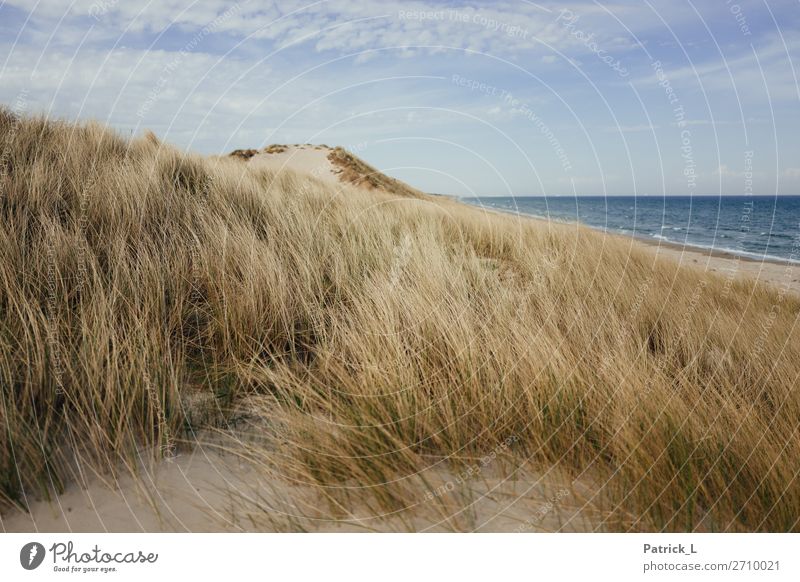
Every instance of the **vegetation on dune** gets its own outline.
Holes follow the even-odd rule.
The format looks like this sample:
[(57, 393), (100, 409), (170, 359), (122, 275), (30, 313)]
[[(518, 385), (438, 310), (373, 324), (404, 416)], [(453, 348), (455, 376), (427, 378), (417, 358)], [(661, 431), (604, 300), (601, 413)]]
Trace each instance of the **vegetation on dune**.
[(625, 241), (573, 226), (557, 226), (486, 213), (442, 199), (399, 197), (381, 189), (339, 192), (309, 177), (283, 172), (279, 175), (225, 158), (212, 160), (184, 154), (151, 138), (128, 141), (100, 127), (20, 118), (0, 113), (0, 392), (0, 499), (7, 505), (68, 483), (77, 465), (108, 471), (133, 465), (138, 454), (164, 455), (204, 423), (219, 423), (250, 402), (249, 414), (260, 416), (261, 440), (275, 445), (263, 458), (264, 469), (291, 482), (304, 483), (341, 508), (348, 490), (377, 510), (398, 511), (425, 500), (424, 470), (444, 460), (457, 467), (501, 448), (507, 471), (524, 466), (544, 474), (554, 467), (576, 479), (590, 474), (597, 499), (607, 509), (597, 529), (797, 531), (800, 512), (800, 438), (798, 298), (743, 280), (725, 280), (656, 260)]
[(244, 161), (247, 161), (254, 156), (260, 152), (256, 149), (236, 149), (229, 154), (230, 157)]
[(261, 150), (265, 153), (270, 154), (277, 154), (285, 152), (288, 148), (286, 146), (278, 144), (273, 144)]
[(237, 149), (228, 154), (230, 157), (244, 161), (248, 161), (253, 157), (259, 153), (274, 154), (282, 153), (286, 151), (287, 147), (283, 145), (276, 144), (272, 144), (260, 150), (251, 148), (247, 149)]
[(379, 171), (348, 151), (341, 147), (336, 147), (331, 150), (327, 157), (332, 164), (339, 172), (340, 181), (371, 190), (379, 190), (383, 192), (400, 196), (405, 196), (421, 198), (423, 196), (421, 192), (396, 179), (390, 177)]

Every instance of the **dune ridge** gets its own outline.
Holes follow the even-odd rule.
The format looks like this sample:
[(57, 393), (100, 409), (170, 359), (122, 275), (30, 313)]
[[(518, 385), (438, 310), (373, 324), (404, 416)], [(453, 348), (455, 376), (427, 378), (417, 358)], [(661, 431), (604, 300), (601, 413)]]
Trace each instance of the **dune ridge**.
[(423, 193), (403, 182), (389, 176), (373, 167), (354, 154), (341, 147), (331, 147), (326, 145), (298, 144), (289, 145), (273, 144), (261, 149), (236, 149), (229, 156), (257, 166), (278, 172), (291, 171), (307, 174), (331, 184), (351, 185), (367, 190), (378, 190), (390, 194), (418, 198), (426, 197)]

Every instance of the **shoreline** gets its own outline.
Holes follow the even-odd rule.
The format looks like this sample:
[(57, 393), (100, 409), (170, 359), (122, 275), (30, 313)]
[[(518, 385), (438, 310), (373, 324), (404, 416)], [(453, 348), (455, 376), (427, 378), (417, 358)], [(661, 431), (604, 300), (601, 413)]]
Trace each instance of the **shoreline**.
[(447, 197), (455, 202), (478, 210), (535, 221), (544, 224), (557, 224), (581, 226), (603, 235), (627, 241), (660, 258), (665, 258), (687, 267), (726, 276), (742, 276), (754, 279), (780, 291), (784, 289), (800, 296), (800, 263), (774, 257), (760, 259), (733, 251), (708, 248), (658, 239), (651, 240), (640, 236), (610, 232), (576, 220), (558, 220), (492, 207), (474, 205), (463, 201), (457, 197)]
[[(735, 251), (703, 247), (689, 243), (682, 244), (674, 241), (653, 239), (631, 235), (630, 238), (644, 245), (652, 247), (663, 247), (670, 250), (686, 252), (706, 256), (713, 258), (728, 260), (736, 260), (759, 264), (772, 264), (791, 267), (800, 267), (800, 263), (796, 263), (789, 260), (771, 256), (760, 259), (749, 255), (736, 253)], [(616, 236), (626, 238), (626, 235), (611, 233), (606, 233)], [(586, 225), (594, 230), (599, 229)]]

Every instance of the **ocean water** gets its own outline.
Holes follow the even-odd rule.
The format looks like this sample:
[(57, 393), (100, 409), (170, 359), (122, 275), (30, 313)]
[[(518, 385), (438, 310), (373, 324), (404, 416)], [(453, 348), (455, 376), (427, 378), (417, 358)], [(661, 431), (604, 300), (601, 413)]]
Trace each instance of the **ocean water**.
[(463, 202), (479, 206), (560, 221), (577, 221), (598, 229), (653, 240), (662, 240), (683, 245), (731, 252), (757, 259), (778, 259), (800, 263), (800, 196), (684, 196), (648, 197), (618, 196), (612, 197), (589, 196), (585, 197), (499, 197), (461, 198)]

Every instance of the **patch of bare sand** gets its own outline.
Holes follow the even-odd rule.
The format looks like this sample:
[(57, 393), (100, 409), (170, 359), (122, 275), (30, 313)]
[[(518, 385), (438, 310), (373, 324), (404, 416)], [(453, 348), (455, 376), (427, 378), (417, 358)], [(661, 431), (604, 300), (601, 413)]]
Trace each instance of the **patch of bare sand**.
[(90, 478), (82, 484), (73, 484), (51, 502), (40, 500), (32, 502), (29, 507), (30, 511), (14, 510), (0, 519), (3, 530), (10, 532), (103, 532), (156, 532), (225, 531), (238, 529), (227, 512), (229, 500), (227, 494), (237, 492), (249, 475), (248, 468), (232, 459), (225, 458), (215, 451), (198, 446), (190, 452), (164, 461), (151, 468), (140, 467), (135, 476), (130, 474), (120, 477), (115, 489), (95, 478)]
[(466, 480), (451, 472), (439, 469), (426, 471), (425, 478), (431, 489), (417, 497), (416, 503), (391, 512), (377, 512), (361, 502), (364, 490), (354, 483), (349, 485), (353, 492), (345, 502), (328, 503), (307, 487), (266, 476), (236, 454), (222, 453), (219, 449), (197, 446), (190, 452), (160, 463), (152, 470), (121, 477), (115, 489), (95, 479), (81, 485), (72, 485), (52, 502), (41, 500), (31, 503), (29, 512), (14, 510), (0, 520), (4, 532), (175, 532), (302, 531), (325, 532), (392, 531), (470, 531), (493, 532), (593, 531), (603, 520), (592, 494), (594, 487), (552, 474), (536, 475), (530, 472), (515, 478), (503, 478), (487, 473), (483, 478)]
[(377, 190), (397, 196), (416, 198), (426, 198), (424, 194), (401, 181), (391, 177), (371, 166), (361, 159), (342, 148), (331, 148), (325, 145), (284, 145), (274, 144), (260, 150), (237, 150), (229, 154), (244, 160), (252, 166), (267, 168), (278, 173), (288, 170), (312, 176), (327, 183), (338, 185), (344, 184), (367, 190)]
[(325, 146), (306, 145), (272, 146), (260, 151), (251, 157), (247, 163), (257, 167), (264, 167), (279, 173), (288, 170), (295, 171), (299, 173), (309, 174), (326, 183), (341, 184), (338, 174), (342, 172), (333, 166), (328, 157), (332, 149)]

